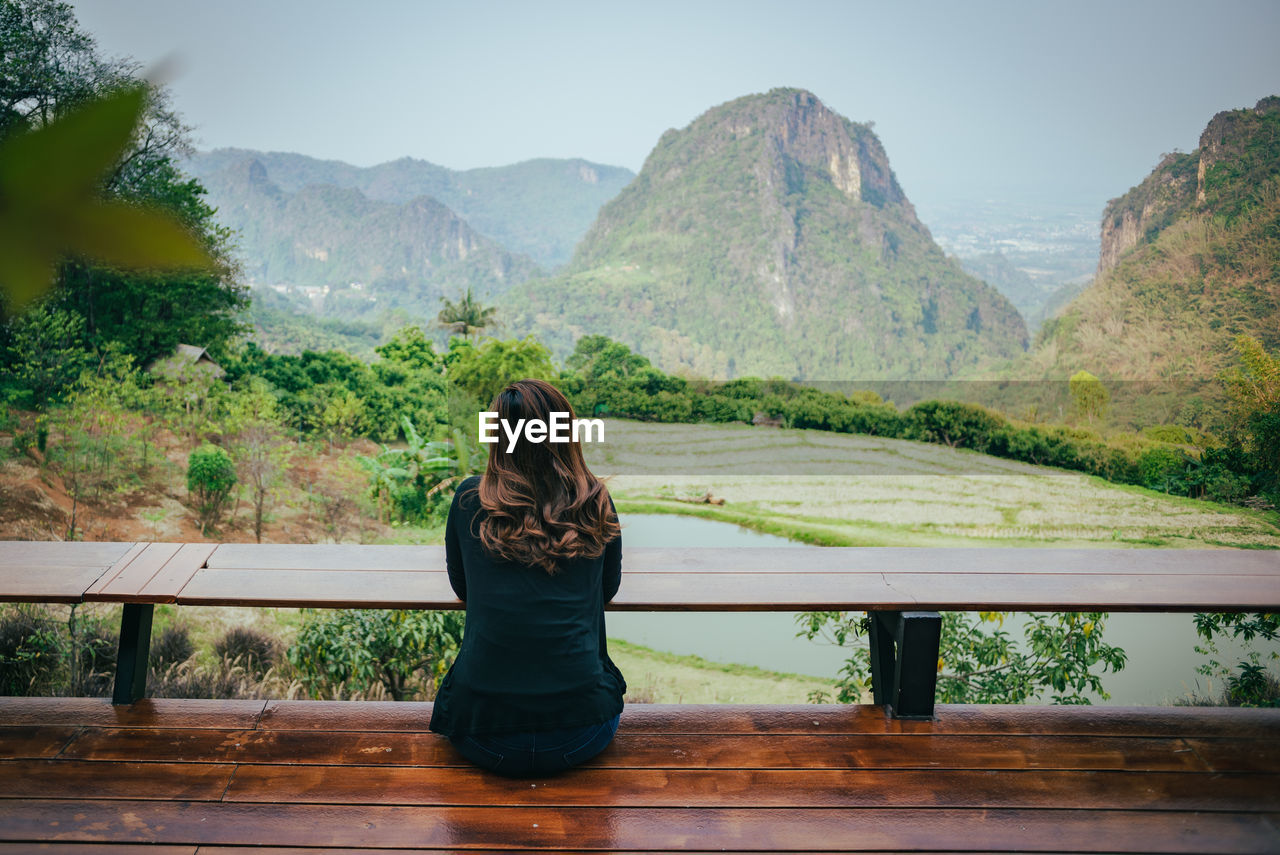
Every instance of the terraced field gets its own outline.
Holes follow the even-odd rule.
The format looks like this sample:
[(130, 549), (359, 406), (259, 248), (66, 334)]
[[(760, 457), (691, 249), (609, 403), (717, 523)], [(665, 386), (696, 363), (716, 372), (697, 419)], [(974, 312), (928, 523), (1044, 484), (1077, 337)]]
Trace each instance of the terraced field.
[[(943, 546), (967, 544), (1280, 548), (1280, 514), (1170, 496), (1149, 490), (1113, 484), (1092, 476), (1000, 459), (961, 449), (894, 439), (738, 425), (673, 425), (607, 420), (604, 443), (584, 447), (594, 472), (610, 478), (610, 489), (622, 511), (682, 513), (726, 521), (819, 544)], [(725, 502), (721, 506), (691, 501), (708, 494)]]

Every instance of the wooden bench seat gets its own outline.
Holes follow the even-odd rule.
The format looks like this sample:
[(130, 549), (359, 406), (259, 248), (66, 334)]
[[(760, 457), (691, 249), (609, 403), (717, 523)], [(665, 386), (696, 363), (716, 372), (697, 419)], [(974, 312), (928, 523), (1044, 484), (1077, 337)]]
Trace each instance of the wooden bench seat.
[(145, 700), (123, 707), (92, 699), (0, 698), (0, 855), (8, 851), (84, 851), (87, 844), (147, 847), (136, 851), (244, 852), (220, 847), (284, 847), (287, 852), (408, 850), (701, 851), (1022, 851), (1275, 852), (1280, 846), (1280, 710), (1167, 708), (1151, 709), (942, 706), (935, 721), (902, 721), (873, 706), (628, 706), (614, 743), (592, 762), (558, 777), (536, 781), (505, 780), (470, 767), (446, 741), (426, 731), (430, 703)]

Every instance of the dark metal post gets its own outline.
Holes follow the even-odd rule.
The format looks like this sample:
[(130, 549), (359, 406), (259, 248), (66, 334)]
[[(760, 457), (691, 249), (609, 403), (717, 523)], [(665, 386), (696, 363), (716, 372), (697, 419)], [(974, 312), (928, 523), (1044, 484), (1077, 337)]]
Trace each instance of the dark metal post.
[(872, 611), (870, 615), (869, 645), (873, 698), (875, 705), (892, 704), (896, 674), (895, 664), (897, 655), (895, 644), (896, 628), (900, 620), (901, 612)]
[(892, 705), (894, 717), (928, 719), (933, 717), (940, 643), (941, 617), (937, 612), (902, 612), (897, 639), (898, 654), (894, 684), (895, 696)]
[(149, 604), (126, 603), (123, 608), (113, 699), (114, 706), (131, 704), (145, 696), (151, 631), (154, 606)]
[(876, 704), (887, 706), (894, 718), (928, 719), (933, 717), (941, 624), (941, 616), (935, 612), (873, 611), (871, 615), (870, 652), (873, 697)]

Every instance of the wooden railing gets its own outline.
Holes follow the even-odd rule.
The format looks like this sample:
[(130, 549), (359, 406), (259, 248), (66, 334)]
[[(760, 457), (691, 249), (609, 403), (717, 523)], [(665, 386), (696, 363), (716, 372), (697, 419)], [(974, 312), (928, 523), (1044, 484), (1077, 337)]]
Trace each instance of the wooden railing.
[[(938, 611), (1280, 611), (1280, 552), (1245, 550), (1166, 550), (1007, 548), (626, 548), (623, 583), (609, 609), (643, 611), (868, 611), (874, 614), (870, 639), (874, 700), (902, 718), (927, 718), (933, 715), (941, 620)], [(122, 603), (123, 610), (113, 702), (126, 705), (144, 697), (152, 613), (155, 604), (351, 608), (462, 608), (448, 584), (443, 547), (404, 546), (171, 543), (55, 543), (0, 541), (0, 601)]]

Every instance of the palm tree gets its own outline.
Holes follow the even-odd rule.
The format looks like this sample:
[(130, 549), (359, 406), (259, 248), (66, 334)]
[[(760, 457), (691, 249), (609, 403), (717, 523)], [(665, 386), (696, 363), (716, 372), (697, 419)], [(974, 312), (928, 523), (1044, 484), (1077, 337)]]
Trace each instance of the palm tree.
[(445, 298), (441, 298), (442, 307), (437, 318), (438, 323), (452, 332), (459, 333), (469, 338), (474, 335), (478, 338), (479, 331), (499, 325), (496, 319), (496, 307), (484, 306), (473, 298), (471, 288), (469, 287), (457, 303)]

